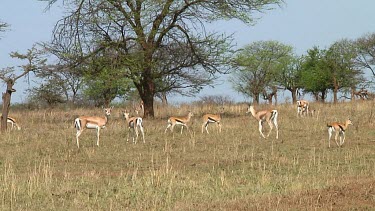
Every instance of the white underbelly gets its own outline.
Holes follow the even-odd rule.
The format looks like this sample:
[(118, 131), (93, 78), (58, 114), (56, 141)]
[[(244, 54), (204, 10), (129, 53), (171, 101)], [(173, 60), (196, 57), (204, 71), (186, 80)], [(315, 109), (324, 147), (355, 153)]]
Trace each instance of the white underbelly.
[(98, 128), (98, 125), (97, 124), (87, 123), (86, 126), (86, 128), (90, 129), (94, 129)]

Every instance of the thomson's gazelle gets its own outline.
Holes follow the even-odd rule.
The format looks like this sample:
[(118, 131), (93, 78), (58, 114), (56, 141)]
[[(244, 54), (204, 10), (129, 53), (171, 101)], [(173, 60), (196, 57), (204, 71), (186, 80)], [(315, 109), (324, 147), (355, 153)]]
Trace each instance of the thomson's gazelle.
[(274, 125), (276, 129), (276, 139), (278, 139), (278, 122), (277, 124), (278, 111), (276, 110), (266, 110), (256, 111), (254, 108), (254, 106), (249, 106), (248, 111), (245, 113), (250, 113), (258, 120), (259, 124), (259, 131), (263, 138), (266, 138), (262, 131), (264, 121), (265, 122), (267, 122), (270, 128), (270, 130), (267, 136), (267, 138), (270, 134), (273, 128)]
[(104, 117), (90, 116), (83, 116), (76, 118), (74, 123), (75, 127), (77, 129), (76, 138), (77, 146), (79, 149), (79, 136), (81, 135), (85, 128), (90, 129), (96, 129), (97, 133), (97, 146), (99, 146), (100, 133), (100, 129), (105, 127), (106, 124), (113, 108), (113, 107), (109, 108), (106, 108), (104, 109), (105, 115)]
[[(332, 135), (332, 134), (335, 130), (335, 141), (337, 145), (337, 146), (341, 147), (344, 143), (345, 137), (345, 132), (348, 126), (351, 125), (352, 125), (352, 121), (349, 119), (347, 119), (345, 123), (334, 122), (330, 123), (327, 124), (329, 137), (328, 141), (329, 143), (329, 148), (330, 146), (330, 142)], [(337, 137), (340, 136), (340, 145), (337, 141)]]
[(177, 123), (177, 125), (181, 125), (181, 133), (182, 135), (184, 125), (187, 129), (189, 129), (187, 125), (187, 124), (190, 120), (193, 115), (193, 114), (190, 110), (188, 114), (186, 115), (188, 116), (180, 117), (169, 117), (168, 122), (168, 124), (165, 130), (165, 134), (166, 133), (168, 128), (170, 128), (171, 132), (173, 132), (174, 127)]
[[(133, 131), (133, 143), (137, 143), (137, 141), (139, 134), (138, 129), (138, 127), (141, 132), (143, 141), (144, 144), (145, 142), (144, 134), (143, 121), (141, 117), (130, 117), (130, 113), (125, 110), (123, 113), (124, 116), (127, 122), (128, 126), (127, 143), (128, 141), (130, 132), (131, 132), (132, 129)], [(136, 137), (135, 139), (134, 137), (135, 135)]]
[(307, 116), (309, 113), (309, 102), (305, 100), (298, 100), (297, 103), (297, 116), (303, 116), (303, 115)]
[(11, 129), (12, 131), (14, 127), (17, 127), (17, 130), (21, 130), (21, 128), (18, 124), (15, 119), (9, 116), (7, 118), (7, 123), (10, 123), (11, 125)]
[(221, 113), (215, 114), (207, 114), (203, 115), (202, 119), (203, 119), (202, 129), (202, 133), (204, 133), (204, 127), (206, 131), (208, 135), (209, 134), (208, 129), (208, 125), (211, 123), (216, 123), (217, 127), (219, 128), (219, 132), (221, 132), (221, 130), (222, 126), (220, 120), (221, 122), (221, 114), (224, 112), (223, 107), (220, 112)]

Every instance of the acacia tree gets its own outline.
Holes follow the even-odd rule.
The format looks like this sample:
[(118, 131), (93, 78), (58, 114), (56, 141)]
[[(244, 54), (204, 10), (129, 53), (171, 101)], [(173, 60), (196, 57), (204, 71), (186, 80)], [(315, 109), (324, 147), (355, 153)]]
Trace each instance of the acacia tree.
[(356, 52), (354, 47), (353, 42), (346, 39), (343, 39), (332, 44), (326, 52), (325, 58), (326, 64), (330, 71), (332, 88), (333, 92), (333, 100), (336, 104), (338, 101), (337, 95), (340, 89), (345, 87), (349, 87), (351, 88), (356, 87), (360, 80), (359, 78), (362, 74), (362, 72), (354, 67), (354, 60), (356, 57)]
[(285, 68), (286, 61), (290, 56), (292, 52), (292, 47), (288, 46), (276, 41), (258, 41), (246, 46), (235, 55), (233, 61), (233, 65), (237, 70), (233, 72), (232, 83), (237, 91), (253, 98), (254, 102), (259, 104), (259, 96), (268, 88), (272, 89), (275, 86), (277, 79), (276, 79), (282, 69)]
[(302, 57), (296, 56), (291, 56), (288, 58), (286, 58), (285, 63), (279, 72), (277, 79), (277, 83), (286, 90), (290, 91), (291, 93), (292, 99), (292, 103), (296, 103), (297, 99), (298, 90), (302, 88), (302, 86), (300, 82), (301, 76), (301, 71)]
[(13, 87), (16, 81), (24, 76), (28, 75), (32, 71), (37, 71), (41, 69), (45, 64), (46, 60), (40, 57), (41, 52), (34, 47), (28, 50), (26, 54), (21, 54), (17, 52), (14, 52), (9, 55), (12, 57), (28, 61), (26, 64), (21, 66), (21, 72), (16, 75), (14, 67), (10, 67), (0, 70), (0, 79), (6, 83), (6, 90), (2, 96), (3, 103), (1, 121), (1, 131), (5, 131), (7, 128), (7, 121), (12, 93), (16, 91)]
[(306, 55), (303, 58), (301, 69), (302, 67), (301, 74), (301, 79), (300, 81), (305, 93), (306, 92), (310, 92), (314, 96), (316, 101), (320, 101), (324, 102), (327, 96), (328, 90), (332, 88), (331, 75), (330, 71), (325, 62), (325, 50), (322, 50), (315, 46), (313, 48), (308, 50)]
[[(116, 54), (121, 62), (121, 70), (125, 70), (123, 76), (131, 79), (137, 89), (144, 104), (145, 117), (154, 117), (153, 101), (155, 95), (158, 91), (158, 82), (169, 76), (171, 72), (177, 73), (172, 76), (184, 82), (192, 84), (203, 75), (210, 81), (216, 72), (226, 72), (225, 66), (229, 53), (228, 37), (207, 31), (203, 23), (224, 19), (237, 19), (250, 24), (254, 22), (254, 13), (258, 14), (279, 5), (283, 0), (232, 0), (228, 1), (216, 0), (194, 0), (190, 1), (172, 0), (155, 1), (151, 0), (99, 0), (95, 1), (85, 0), (64, 0), (65, 5), (69, 5), (66, 12), (67, 16), (57, 23), (54, 33), (54, 42), (69, 42), (79, 58), (87, 58), (107, 48), (116, 49)], [(184, 49), (184, 53), (178, 63), (174, 63), (173, 52), (163, 51), (170, 43), (174, 43)], [(162, 62), (173, 63), (170, 70), (160, 71), (157, 65)], [(161, 52), (167, 52), (170, 57), (160, 56)], [(43, 0), (53, 4), (56, 0)]]

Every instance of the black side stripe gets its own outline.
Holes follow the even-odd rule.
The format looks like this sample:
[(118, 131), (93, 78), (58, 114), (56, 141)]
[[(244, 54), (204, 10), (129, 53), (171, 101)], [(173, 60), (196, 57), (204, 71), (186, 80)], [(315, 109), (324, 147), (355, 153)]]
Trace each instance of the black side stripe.
[(216, 122), (218, 121), (210, 117), (208, 117), (208, 120), (215, 122)]
[(178, 119), (176, 119), (176, 122), (183, 123), (184, 125), (184, 122)]

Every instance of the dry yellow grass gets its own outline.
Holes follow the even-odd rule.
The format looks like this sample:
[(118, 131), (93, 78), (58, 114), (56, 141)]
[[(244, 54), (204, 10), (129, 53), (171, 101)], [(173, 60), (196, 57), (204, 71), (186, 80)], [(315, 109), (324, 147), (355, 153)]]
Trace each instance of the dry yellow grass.
[[(219, 135), (214, 125), (210, 125), (210, 134), (201, 134), (201, 115), (206, 112), (215, 112), (218, 108), (214, 106), (199, 106), (185, 105), (180, 108), (172, 107), (166, 109), (156, 108), (157, 117), (153, 120), (144, 119), (146, 145), (139, 141), (136, 145), (126, 142), (127, 127), (120, 113), (123, 108), (115, 108), (106, 129), (101, 131), (100, 147), (95, 146), (95, 131), (86, 130), (81, 137), (81, 148), (77, 149), (75, 142), (74, 118), (79, 115), (102, 115), (101, 109), (90, 109), (38, 111), (12, 111), (11, 115), (17, 118), (23, 130), (4, 133), (0, 139), (0, 210), (189, 210), (220, 210), (293, 208), (297, 209), (306, 208), (310, 209), (334, 207), (339, 203), (333, 199), (325, 200), (324, 190), (333, 187), (341, 187), (357, 181), (374, 181), (375, 172), (374, 119), (374, 102), (357, 102), (334, 105), (328, 104), (314, 104), (310, 106), (318, 111), (315, 117), (298, 118), (295, 105), (282, 105), (275, 107), (279, 112), (280, 139), (275, 141), (274, 131), (267, 140), (260, 137), (256, 120), (249, 115), (245, 115), (246, 105), (225, 106), (225, 112), (222, 116), (223, 131)], [(334, 142), (328, 149), (326, 122), (344, 121), (349, 116), (355, 124), (348, 129), (344, 146), (339, 149)], [(191, 132), (184, 131), (182, 135), (177, 132), (164, 134), (168, 115), (185, 115), (190, 110), (195, 113), (191, 125)], [(370, 194), (359, 203), (346, 204), (347, 208), (369, 208), (375, 205), (374, 196)], [(306, 191), (317, 191), (318, 195), (305, 199), (312, 203), (307, 203), (299, 198)]]

